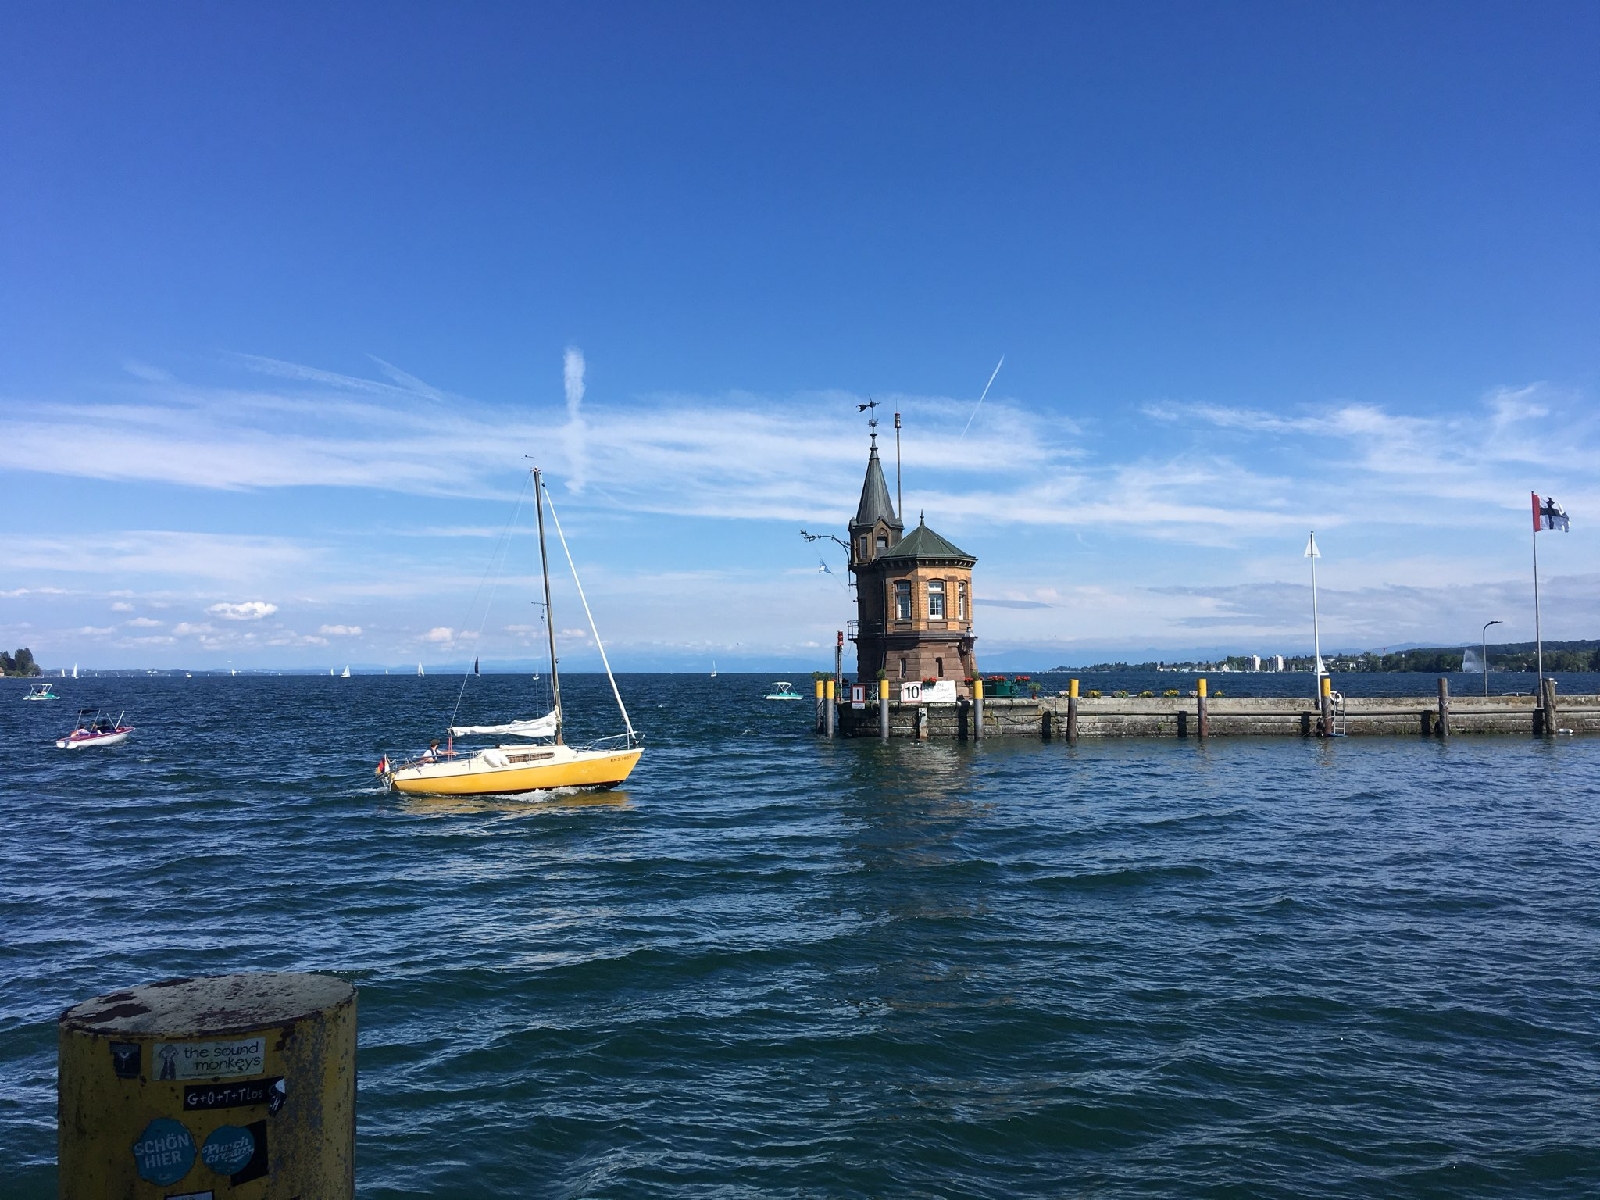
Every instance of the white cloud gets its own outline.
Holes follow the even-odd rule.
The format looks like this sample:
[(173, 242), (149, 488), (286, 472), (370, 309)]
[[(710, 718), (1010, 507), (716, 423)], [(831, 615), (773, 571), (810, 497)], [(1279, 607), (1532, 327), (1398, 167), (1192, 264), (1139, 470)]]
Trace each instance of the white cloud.
[(125, 627), (136, 628), (153, 628), (161, 626), (162, 622), (150, 618), (140, 617), (125, 622)]
[(212, 605), (206, 610), (214, 615), (230, 621), (255, 621), (260, 620), (278, 611), (278, 605), (258, 600), (233, 603), (221, 602)]
[(110, 609), (115, 612), (129, 612), (134, 611), (134, 606), (124, 601), (118, 601), (111, 604)]
[(362, 626), (334, 624), (321, 626), (318, 631), (320, 635), (335, 636), (360, 636), (363, 632)]
[(175, 636), (199, 636), (214, 633), (214, 627), (207, 623), (200, 623), (180, 622), (172, 628)]
[(454, 640), (455, 634), (451, 627), (434, 627), (423, 635), (423, 640), (441, 644), (448, 643)]

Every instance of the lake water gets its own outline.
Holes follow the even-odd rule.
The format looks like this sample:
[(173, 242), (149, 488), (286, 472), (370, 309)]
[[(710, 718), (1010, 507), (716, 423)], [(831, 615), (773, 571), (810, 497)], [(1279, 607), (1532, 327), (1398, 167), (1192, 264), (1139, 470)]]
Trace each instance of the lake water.
[[(442, 725), (459, 680), (429, 676), (58, 680), (58, 704), (21, 704), (22, 680), (0, 684), (7, 756), (0, 789), (0, 1190), (9, 1199), (53, 1196), (55, 1017), (70, 1004), (133, 982), (244, 969), (334, 970), (360, 985), (358, 1187), (362, 1196), (1591, 1196), (1600, 1193), (1600, 740), (1499, 737), (1164, 741), (927, 743), (818, 742), (808, 704), (763, 703), (768, 677), (622, 676), (647, 753), (624, 791), (540, 802), (418, 803), (384, 793), (371, 773), (380, 751), (422, 746)], [(138, 731), (124, 748), (66, 753), (49, 745), (81, 701), (125, 710)], [(524, 680), (477, 679), (463, 720), (528, 713)], [(603, 677), (564, 680), (581, 725), (609, 733)], [(1242, 676), (1212, 681), (1240, 696), (1266, 680), (1309, 694), (1310, 677)], [(1347, 695), (1375, 694), (1395, 677), (1343, 676)], [(1429, 694), (1432, 676), (1403, 676), (1394, 691)], [(1564, 677), (1562, 692), (1600, 690)]]

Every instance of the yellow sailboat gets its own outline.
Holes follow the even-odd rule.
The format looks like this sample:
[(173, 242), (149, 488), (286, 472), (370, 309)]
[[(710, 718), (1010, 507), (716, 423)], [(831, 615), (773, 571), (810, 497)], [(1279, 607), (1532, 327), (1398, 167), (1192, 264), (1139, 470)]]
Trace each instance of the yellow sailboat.
[[(486, 796), (565, 788), (612, 788), (624, 782), (641, 757), (640, 737), (631, 725), (557, 516), (538, 467), (532, 473), (536, 504), (545, 614), (551, 665), (552, 710), (543, 716), (484, 726), (449, 726), (448, 748), (392, 765), (386, 755), (377, 769), (389, 788), (405, 794), (431, 796)], [(563, 737), (563, 714), (545, 535), (544, 510), (547, 502), (622, 718), (625, 732), (584, 747), (567, 746)], [(515, 739), (471, 752), (456, 751), (455, 739), (484, 736)]]

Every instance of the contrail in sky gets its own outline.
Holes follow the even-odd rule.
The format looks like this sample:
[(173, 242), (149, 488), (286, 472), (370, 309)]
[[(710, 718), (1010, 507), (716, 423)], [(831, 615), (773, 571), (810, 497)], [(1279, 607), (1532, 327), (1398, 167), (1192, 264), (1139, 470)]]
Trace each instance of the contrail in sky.
[(586, 433), (581, 411), (585, 390), (584, 378), (586, 366), (583, 354), (578, 348), (569, 346), (564, 353), (564, 382), (568, 422), (563, 431), (572, 475), (567, 484), (569, 491), (580, 493), (585, 485), (587, 472)]
[(963, 439), (984, 399), (1003, 365), (1004, 359), (1002, 355), (979, 398), (959, 440)]

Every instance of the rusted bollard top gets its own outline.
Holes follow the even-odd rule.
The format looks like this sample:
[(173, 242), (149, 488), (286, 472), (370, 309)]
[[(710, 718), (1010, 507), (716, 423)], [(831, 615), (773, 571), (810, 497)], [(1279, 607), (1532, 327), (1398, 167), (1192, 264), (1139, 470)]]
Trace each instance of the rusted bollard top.
[(108, 993), (68, 1008), (59, 1019), (62, 1028), (92, 1034), (187, 1037), (244, 1032), (298, 1020), (353, 1000), (355, 988), (344, 980), (328, 975), (288, 972), (266, 972), (174, 979)]

